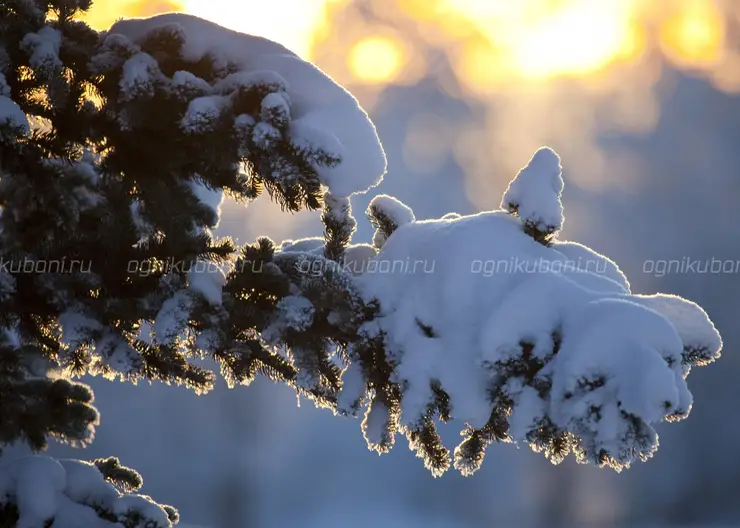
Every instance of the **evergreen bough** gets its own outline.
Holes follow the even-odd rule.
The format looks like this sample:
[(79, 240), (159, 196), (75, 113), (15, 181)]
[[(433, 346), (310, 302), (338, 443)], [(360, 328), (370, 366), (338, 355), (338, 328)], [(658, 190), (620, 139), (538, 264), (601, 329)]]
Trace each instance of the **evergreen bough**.
[[(386, 453), (400, 432), (436, 477), (449, 468), (452, 459), (436, 431), (436, 421), (451, 421), (457, 403), (440, 379), (428, 379), (419, 412), (401, 418), (404, 403), (417, 388), (399, 373), (404, 351), (392, 350), (381, 321), (387, 314), (381, 299), (366, 294), (346, 260), (363, 265), (392, 241), (394, 232), (416, 222), (412, 210), (389, 196), (377, 197), (366, 211), (377, 231), (372, 245), (350, 245), (356, 226), (347, 197), (333, 195), (321, 182), (319, 170), (342, 163), (337, 153), (290, 139), (291, 103), (279, 76), (257, 75), (245, 82), (224, 82), (237, 68), (210, 55), (193, 61), (182, 52), (187, 35), (176, 25), (163, 25), (136, 43), (121, 35), (98, 33), (76, 18), (90, 7), (91, 0), (5, 0), (0, 5), (0, 260), (0, 301), (0, 445), (24, 442), (35, 451), (45, 450), (49, 438), (77, 445), (90, 443), (99, 418), (89, 386), (71, 380), (89, 373), (130, 382), (160, 380), (206, 394), (214, 385), (215, 373), (197, 365), (202, 358), (215, 359), (228, 386), (249, 385), (259, 374), (286, 385), (337, 415), (365, 415), (361, 426), (371, 449)], [(594, 443), (586, 417), (571, 428), (560, 426), (545, 412), (519, 439), (509, 433), (509, 419), (517, 402), (511, 380), (549, 399), (553, 381), (547, 367), (558, 355), (564, 337), (553, 327), (550, 351), (534, 353), (536, 344), (522, 338), (516, 354), (480, 365), (490, 376), (488, 392), (489, 417), (483, 425), (465, 424), (464, 439), (454, 452), (454, 465), (466, 475), (479, 468), (487, 445), (494, 441), (524, 441), (556, 463), (573, 450), (581, 461), (622, 468), (634, 458), (648, 458), (657, 445), (657, 435), (641, 417), (620, 411), (632, 426), (627, 452), (610, 452)], [(287, 211), (323, 209), (324, 238), (298, 249), (263, 238), (241, 247), (212, 235), (219, 211), (205, 197), (220, 192), (243, 204), (266, 192)], [(96, 502), (67, 493), (67, 499), (89, 509), (112, 526), (159, 527), (177, 523), (177, 511), (134, 494), (142, 479), (113, 458), (86, 463), (32, 457), (41, 479), (80, 468), (116, 489)], [(560, 226), (560, 165), (552, 173), (552, 195), (527, 195), (524, 169), (508, 190), (502, 206), (534, 242), (550, 248)], [(691, 366), (706, 364), (720, 355), (718, 339), (684, 343), (682, 359), (668, 364), (686, 376)], [(15, 526), (23, 512), (18, 490), (0, 478), (0, 527)], [(441, 338), (439, 329), (417, 317), (418, 334), (431, 342)], [(584, 377), (574, 398), (604, 386), (606, 379)], [(540, 151), (529, 165), (553, 168), (551, 151)], [(689, 413), (667, 402), (666, 415), (677, 419)], [(146, 509), (126, 497), (139, 498), (156, 509)], [(450, 214), (445, 221), (457, 222), (460, 215)], [(43, 526), (56, 526), (51, 514)]]

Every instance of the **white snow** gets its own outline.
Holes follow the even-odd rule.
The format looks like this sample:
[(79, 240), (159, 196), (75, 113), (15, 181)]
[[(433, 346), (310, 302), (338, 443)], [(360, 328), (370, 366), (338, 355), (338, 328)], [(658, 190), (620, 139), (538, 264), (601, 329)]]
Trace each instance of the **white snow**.
[(210, 305), (219, 306), (222, 304), (222, 291), (223, 287), (226, 283), (226, 277), (221, 268), (213, 262), (199, 260), (191, 265), (187, 273), (188, 285), (191, 291), (199, 293)]
[(252, 128), (252, 139), (257, 147), (266, 150), (270, 148), (274, 142), (279, 141), (281, 137), (281, 134), (279, 130), (267, 122), (261, 121)]
[(120, 496), (113, 504), (112, 511), (119, 516), (119, 522), (125, 520), (130, 512), (136, 512), (146, 519), (144, 526), (152, 526), (152, 528), (163, 528), (172, 526), (165, 511), (160, 507), (146, 495), (129, 494)]
[(343, 373), (342, 378), (342, 387), (338, 397), (338, 408), (352, 414), (357, 411), (360, 405), (361, 400), (365, 394), (366, 386), (362, 372), (362, 368), (359, 361), (355, 361), (350, 364)]
[(634, 295), (632, 301), (652, 309), (663, 315), (673, 324), (682, 340), (684, 347), (694, 350), (705, 350), (711, 361), (719, 357), (722, 346), (722, 341), (716, 328), (704, 310), (697, 304), (675, 295), (665, 294), (657, 294), (655, 295)]
[(140, 363), (141, 359), (139, 353), (132, 348), (129, 343), (116, 333), (111, 331), (106, 331), (95, 343), (94, 353), (95, 353), (94, 363), (91, 367), (90, 372), (91, 375), (103, 374), (108, 379), (115, 379), (119, 374), (126, 375), (136, 371)]
[(132, 100), (139, 97), (153, 95), (155, 80), (162, 74), (159, 70), (157, 62), (153, 57), (146, 53), (140, 52), (128, 59), (123, 66), (123, 70), (120, 82), (121, 96), (122, 100)]
[(286, 240), (278, 247), (278, 251), (283, 252), (307, 252), (317, 254), (322, 254), (325, 241), (323, 237), (310, 237), (296, 240)]
[(172, 87), (176, 90), (188, 93), (196, 93), (209, 94), (212, 90), (211, 86), (204, 80), (187, 71), (178, 71), (173, 74), (172, 81)]
[[(514, 402), (510, 435), (514, 441), (526, 442), (526, 435), (546, 412), (556, 423), (579, 435), (590, 446), (601, 445), (615, 455), (624, 451), (631, 427), (623, 412), (643, 420), (647, 424), (688, 414), (691, 402), (680, 357), (685, 347), (704, 351), (705, 357), (718, 357), (722, 340), (704, 311), (694, 303), (672, 295), (631, 295), (627, 279), (614, 262), (579, 243), (555, 242), (551, 248), (537, 242), (523, 231), (523, 223), (536, 217), (556, 226), (560, 209), (557, 197), (562, 187), (553, 152), (541, 149), (520, 178), (529, 194), (550, 198), (539, 202), (556, 215), (541, 214), (536, 208), (519, 217), (501, 210), (445, 219), (404, 222), (388, 239), (374, 260), (382, 270), (382, 263), (412, 263), (412, 267), (386, 267), (386, 272), (360, 274), (355, 281), (366, 299), (380, 300), (381, 316), (376, 322), (384, 335), (389, 356), (398, 361), (397, 380), (406, 386), (401, 409), (401, 425), (408, 425), (419, 419), (431, 400), (430, 380), (438, 380), (449, 395), (455, 418), (480, 428), (488, 420), (492, 405), (485, 390), (509, 361), (523, 361), (522, 342), (533, 345), (532, 356), (547, 364), (538, 375), (552, 378), (554, 388), (546, 401), (518, 378), (511, 378), (504, 388)], [(607, 381), (600, 389), (576, 391), (579, 381), (601, 376)], [(600, 407), (600, 422), (590, 413), (591, 405)], [(536, 176), (549, 194), (528, 181)], [(556, 334), (561, 340), (559, 353), (553, 356)]]
[(373, 245), (363, 243), (348, 246), (345, 252), (341, 263), (344, 270), (354, 275), (357, 275), (365, 272), (369, 266), (369, 262), (378, 254), (376, 249)]
[(307, 298), (300, 296), (291, 295), (283, 297), (278, 303), (276, 307), (280, 321), (286, 327), (298, 330), (303, 330), (310, 326), (313, 322), (313, 316), (315, 309), (312, 303)]
[(388, 440), (386, 437), (387, 425), (390, 417), (390, 413), (387, 407), (379, 400), (374, 400), (371, 406), (367, 410), (362, 424), (363, 434), (369, 446), (378, 446)]
[[(381, 194), (374, 197), (369, 204), (367, 210), (366, 214), (370, 215), (373, 209), (384, 215), (397, 227), (414, 221), (415, 217), (413, 210), (396, 198), (385, 194)], [(373, 245), (377, 248), (381, 248), (385, 242), (386, 237), (384, 233), (381, 229), (376, 229), (373, 238)], [(444, 218), (451, 218), (448, 215)]]
[(623, 272), (618, 267), (615, 262), (605, 256), (600, 254), (588, 247), (577, 242), (554, 240), (552, 243), (552, 247), (565, 257), (566, 268), (571, 267), (578, 271), (584, 271), (602, 276), (615, 282), (621, 286), (625, 293), (630, 293), (630, 284)]
[(564, 185), (559, 156), (551, 149), (547, 147), (542, 147), (535, 153), (526, 166), (521, 169), (517, 175), (510, 183), (503, 197), (501, 204), (502, 209), (507, 210), (518, 209), (518, 213), (521, 218), (541, 231), (547, 231), (551, 229), (561, 229), (563, 222), (563, 211), (560, 198)]
[(184, 56), (191, 60), (198, 60), (208, 53), (218, 58), (222, 64), (231, 63), (242, 72), (273, 72), (285, 80), (292, 113), (291, 132), (309, 142), (316, 134), (306, 134), (305, 130), (320, 130), (335, 137), (343, 150), (342, 161), (335, 168), (321, 168), (321, 179), (337, 197), (363, 192), (379, 183), (386, 171), (386, 158), (372, 122), (353, 96), (317, 67), (297, 56), (281, 45), (262, 38), (238, 33), (193, 16), (177, 13), (170, 13), (149, 18), (124, 20), (113, 25), (109, 33), (123, 35), (138, 43), (151, 30), (169, 24), (180, 24), (186, 37)]
[(66, 346), (74, 349), (86, 339), (90, 337), (92, 332), (103, 329), (101, 323), (75, 310), (67, 310), (58, 316), (58, 321), (62, 329), (62, 335), (61, 342)]
[(259, 70), (255, 71), (238, 71), (230, 74), (216, 82), (213, 89), (215, 93), (224, 95), (235, 92), (242, 88), (248, 89), (252, 87), (263, 85), (270, 86), (280, 92), (285, 93), (288, 88), (288, 84), (286, 80), (276, 72), (268, 70)]
[(282, 116), (286, 119), (290, 119), (290, 105), (285, 93), (273, 92), (264, 97), (261, 104), (261, 119), (268, 122), (274, 114)]
[(171, 297), (164, 302), (154, 321), (153, 330), (156, 342), (162, 344), (168, 344), (173, 342), (184, 330), (189, 319), (192, 306), (192, 299), (187, 290), (179, 290)]
[(330, 192), (325, 192), (323, 198), (324, 203), (330, 212), (332, 218), (339, 223), (345, 224), (349, 224), (353, 233), (356, 226), (356, 220), (352, 217), (350, 200), (346, 197), (336, 197)]
[[(277, 303), (274, 317), (270, 324), (261, 332), (261, 337), (268, 345), (275, 346), (280, 346), (280, 338), (287, 328), (299, 331), (304, 330), (313, 324), (313, 320), (315, 308), (309, 300), (300, 295), (289, 295), (284, 297)], [(302, 386), (307, 388), (312, 386), (315, 381), (313, 374), (307, 370), (303, 373), (298, 373), (302, 376), (299, 381)], [(294, 356), (300, 359), (300, 353), (294, 350)]]
[(204, 205), (208, 206), (215, 214), (218, 220), (216, 224), (211, 227), (215, 228), (219, 225), (221, 217), (221, 207), (224, 201), (224, 191), (221, 189), (212, 189), (196, 179), (192, 179), (188, 183), (190, 189)]
[(20, 44), (22, 49), (30, 54), (29, 63), (33, 69), (43, 71), (50, 73), (63, 66), (59, 56), (59, 54), (62, 38), (61, 32), (49, 26), (46, 26), (37, 33), (28, 33), (22, 40)]
[(185, 132), (191, 134), (197, 134), (206, 132), (214, 128), (218, 119), (224, 110), (227, 100), (224, 96), (210, 96), (198, 97), (190, 101), (188, 108), (181, 122), (181, 129)]
[(396, 226), (400, 226), (406, 224), (415, 220), (415, 216), (412, 209), (402, 202), (394, 197), (385, 194), (381, 194), (374, 197), (370, 202), (368, 209), (376, 209), (393, 222)]
[[(301, 151), (309, 152), (319, 150), (343, 161), (346, 157), (346, 149), (338, 137), (326, 129), (322, 129), (305, 120), (293, 120), (290, 125), (289, 132), (291, 144)], [(337, 172), (325, 166), (315, 163), (318, 175), (322, 182), (337, 196), (347, 196), (351, 193), (342, 192), (342, 187), (352, 183), (344, 182), (341, 178), (337, 178)]]
[(0, 126), (6, 125), (13, 129), (18, 129), (23, 133), (28, 133), (30, 129), (26, 115), (17, 104), (8, 97), (0, 94)]
[(9, 500), (17, 505), (19, 518), (15, 526), (19, 528), (44, 528), (52, 520), (51, 526), (58, 528), (115, 528), (122, 525), (99, 518), (94, 508), (98, 508), (117, 516), (117, 521), (122, 522), (135, 511), (141, 514), (141, 524), (154, 528), (168, 528), (172, 526), (164, 510), (145, 496), (119, 493), (114, 486), (105, 480), (99, 470), (91, 463), (74, 460), (58, 460), (45, 456), (27, 456), (7, 461), (0, 466), (0, 502)]
[(145, 219), (143, 213), (143, 205), (140, 200), (134, 199), (131, 204), (130, 210), (134, 224), (138, 231), (140, 237), (144, 238), (150, 235), (153, 231), (152, 227)]

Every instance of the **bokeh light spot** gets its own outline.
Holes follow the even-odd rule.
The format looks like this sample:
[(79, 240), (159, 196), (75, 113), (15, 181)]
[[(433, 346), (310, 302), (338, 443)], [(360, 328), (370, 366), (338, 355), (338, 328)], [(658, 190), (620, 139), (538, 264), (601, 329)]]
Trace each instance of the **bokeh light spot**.
[(348, 65), (352, 73), (356, 78), (369, 83), (386, 83), (391, 81), (399, 74), (403, 67), (404, 57), (404, 52), (400, 43), (392, 38), (383, 36), (371, 36), (358, 41), (351, 49), (348, 58)]

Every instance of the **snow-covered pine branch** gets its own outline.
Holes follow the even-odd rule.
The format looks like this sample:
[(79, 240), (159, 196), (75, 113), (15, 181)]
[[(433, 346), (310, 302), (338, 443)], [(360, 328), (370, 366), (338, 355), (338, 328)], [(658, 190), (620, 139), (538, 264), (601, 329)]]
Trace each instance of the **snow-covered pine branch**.
[(692, 401), (685, 380), (692, 366), (707, 364), (720, 356), (721, 338), (704, 311), (698, 305), (673, 295), (632, 295), (627, 280), (614, 262), (579, 244), (555, 240), (562, 217), (560, 159), (551, 149), (542, 148), (510, 184), (502, 202), (507, 209), (438, 220), (410, 221), (393, 231), (375, 258), (378, 272), (362, 274), (355, 282), (365, 301), (379, 304), (379, 313), (365, 325), (384, 352), (374, 368), (393, 370), (382, 388), (368, 384), (367, 402), (371, 418), (377, 405), (384, 409), (381, 417), (368, 420), (386, 432), (372, 436), (385, 439), (395, 431), (404, 432), (432, 472), (441, 475), (450, 462), (435, 430), (433, 418), (455, 419), (466, 424), (465, 439), (454, 451), (455, 468), (468, 475), (480, 467), (486, 445), (495, 440), (529, 445), (556, 464), (572, 451), (578, 461), (621, 470), (637, 459), (647, 460), (659, 446), (653, 423), (684, 419), (689, 413)]
[(12, 460), (0, 466), (0, 521), (5, 526), (17, 526), (21, 528), (32, 528), (46, 526), (62, 528), (82, 526), (86, 528), (170, 528), (180, 520), (174, 507), (158, 505), (147, 496), (133, 493), (143, 485), (142, 477), (135, 471), (123, 466), (113, 457), (86, 462), (77, 460), (58, 460), (43, 456), (29, 456)]
[[(417, 220), (410, 208), (390, 196), (375, 196), (366, 213), (376, 232), (372, 244), (352, 242), (356, 226), (348, 198), (379, 183), (387, 163), (372, 122), (353, 97), (320, 70), (274, 42), (234, 32), (194, 17), (178, 14), (123, 21), (101, 35), (72, 17), (90, 3), (55, 0), (46, 3), (15, 1), (0, 4), (0, 257), (11, 266), (0, 270), (0, 432), (2, 445), (22, 440), (38, 451), (50, 437), (81, 444), (90, 440), (98, 418), (89, 389), (68, 379), (91, 373), (132, 382), (157, 380), (207, 392), (216, 376), (198, 360), (214, 358), (229, 386), (249, 384), (257, 375), (264, 375), (341, 416), (364, 416), (361, 427), (370, 448), (385, 453), (401, 432), (435, 476), (447, 470), (453, 459), (436, 432), (436, 420), (464, 423), (465, 440), (454, 451), (454, 465), (467, 475), (479, 468), (486, 446), (495, 440), (528, 444), (556, 463), (573, 451), (579, 461), (621, 468), (653, 454), (658, 442), (652, 423), (688, 416), (692, 401), (684, 381), (691, 368), (717, 359), (722, 341), (707, 315), (694, 303), (669, 295), (635, 295), (617, 264), (581, 245), (556, 239), (563, 222), (561, 161), (551, 149), (541, 149), (511, 183), (498, 210), (467, 216), (451, 213), (438, 220)], [(323, 208), (324, 237), (276, 244), (266, 237), (241, 247), (213, 237), (224, 194), (246, 204), (264, 190), (286, 209)], [(28, 458), (47, 490), (72, 490), (70, 466)], [(25, 471), (0, 470), (10, 524), (25, 513), (17, 481)], [(43, 515), (60, 515), (59, 496)]]

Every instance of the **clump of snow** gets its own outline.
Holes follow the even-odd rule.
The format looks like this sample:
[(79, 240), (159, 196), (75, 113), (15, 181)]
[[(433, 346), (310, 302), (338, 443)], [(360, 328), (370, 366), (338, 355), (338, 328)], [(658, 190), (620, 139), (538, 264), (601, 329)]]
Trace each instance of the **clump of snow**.
[(401, 226), (406, 224), (415, 220), (415, 216), (412, 209), (402, 202), (394, 197), (385, 194), (381, 194), (374, 197), (368, 206), (368, 210), (376, 210), (390, 220), (397, 226)]
[(290, 119), (290, 105), (284, 92), (272, 92), (263, 98), (261, 105), (261, 120), (272, 123), (276, 125), (283, 125), (288, 123)]
[[(262, 38), (235, 32), (208, 21), (180, 13), (170, 13), (149, 18), (124, 20), (113, 25), (108, 33), (123, 35), (138, 44), (153, 30), (169, 24), (180, 24), (185, 39), (183, 54), (187, 60), (198, 61), (208, 54), (222, 64), (231, 64), (238, 70), (227, 82), (243, 83), (246, 75), (274, 76), (282, 79), (289, 100), (292, 119), (290, 129), (291, 137), (298, 143), (331, 147), (324, 150), (333, 155), (341, 152), (341, 161), (332, 167), (322, 166), (319, 171), (321, 180), (338, 197), (364, 192), (379, 183), (386, 171), (386, 159), (373, 123), (353, 96), (314, 65), (302, 59), (280, 44)], [(146, 76), (129, 74), (133, 81), (144, 82)], [(226, 85), (214, 87), (216, 94), (223, 91)]]
[(271, 147), (273, 143), (279, 141), (281, 137), (280, 131), (272, 125), (264, 121), (260, 121), (253, 127), (252, 134), (252, 139), (255, 145), (260, 149), (267, 150)]
[[(280, 300), (277, 304), (273, 320), (261, 333), (262, 339), (270, 345), (277, 345), (286, 329), (290, 329), (300, 331), (305, 330), (313, 324), (314, 318), (315, 308), (309, 300), (300, 295), (288, 295)], [(314, 376), (310, 369), (306, 369), (306, 372), (300, 373), (303, 376), (300, 382), (301, 386), (308, 388), (314, 385), (315, 381)], [(294, 356), (298, 359), (302, 356), (298, 351), (294, 351)]]
[(141, 97), (151, 96), (154, 92), (154, 83), (161, 74), (157, 62), (153, 57), (146, 53), (140, 52), (128, 59), (123, 66), (123, 70), (120, 82), (121, 96), (122, 100), (132, 100)]
[[(58, 460), (45, 456), (28, 456), (11, 460), (0, 466), (0, 503), (10, 502), (17, 506), (18, 513), (17, 528), (40, 528), (46, 526), (66, 528), (113, 528), (121, 526), (134, 516), (139, 517), (139, 525), (154, 528), (171, 528), (172, 524), (163, 508), (146, 496), (131, 494), (121, 494), (111, 483), (107, 482), (96, 466), (90, 463), (76, 460)], [(118, 522), (112, 522), (100, 517), (95, 510), (111, 515)]]
[(20, 44), (21, 48), (30, 55), (29, 60), (30, 66), (34, 69), (48, 74), (61, 68), (63, 65), (59, 57), (59, 53), (63, 36), (59, 30), (46, 26), (36, 33), (28, 33), (22, 40)]
[(382, 194), (374, 197), (369, 204), (366, 213), (376, 227), (376, 230), (373, 237), (373, 244), (377, 249), (382, 248), (388, 234), (388, 231), (416, 220), (412, 209), (397, 199), (388, 195)]
[(306, 252), (320, 254), (323, 250), (325, 241), (323, 237), (310, 237), (296, 240), (285, 240), (278, 248), (278, 252)]
[(226, 102), (226, 98), (222, 96), (203, 96), (190, 101), (188, 108), (181, 122), (181, 129), (185, 132), (191, 134), (200, 134), (212, 130), (215, 126), (225, 107)]
[(221, 268), (212, 262), (199, 260), (191, 266), (187, 273), (188, 285), (190, 290), (199, 294), (210, 304), (215, 306), (219, 306), (223, 303), (222, 294), (222, 290), (226, 282), (226, 278)]
[[(384, 339), (387, 355), (395, 364), (395, 380), (403, 387), (400, 426), (412, 426), (422, 418), (434, 396), (429, 383), (437, 380), (448, 395), (454, 417), (478, 429), (488, 422), (493, 406), (501, 403), (490, 392), (492, 384), (512, 403), (509, 435), (512, 441), (527, 443), (546, 418), (579, 438), (575, 453), (580, 461), (607, 463), (620, 470), (635, 458), (648, 458), (657, 446), (657, 436), (649, 424), (686, 417), (691, 407), (691, 397), (684, 379), (691, 364), (703, 364), (718, 357), (723, 342), (705, 312), (695, 304), (674, 295), (631, 295), (628, 280), (613, 261), (580, 244), (562, 241), (545, 246), (521, 229), (524, 219), (502, 210), (436, 220), (414, 220), (400, 208), (383, 208), (400, 223), (373, 260), (377, 262), (416, 262), (419, 266), (391, 268), (385, 273), (362, 273), (354, 279), (366, 301), (378, 300), (382, 312), (374, 322)], [(563, 187), (555, 154), (545, 149), (523, 171), (525, 183), (531, 177), (552, 177), (551, 206)], [(521, 372), (533, 372), (531, 380)]]
[(539, 231), (546, 232), (561, 229), (563, 224), (563, 210), (560, 198), (564, 185), (562, 174), (562, 169), (559, 156), (551, 149), (547, 147), (543, 147), (537, 150), (526, 166), (522, 168), (510, 183), (504, 194), (501, 204), (502, 209), (512, 212), (516, 212), (523, 221)]
[(281, 92), (285, 93), (288, 89), (288, 84), (286, 80), (275, 71), (267, 70), (239, 71), (230, 74), (215, 83), (213, 91), (218, 94), (228, 94), (237, 92), (241, 89), (250, 89), (259, 86), (266, 86), (275, 92)]
[(141, 358), (138, 352), (120, 335), (112, 331), (104, 331), (103, 335), (96, 341), (94, 351), (95, 354), (94, 363), (89, 370), (91, 375), (103, 374), (107, 379), (115, 379), (119, 374), (126, 375), (136, 372), (141, 364)]
[(187, 71), (176, 71), (172, 77), (172, 89), (185, 95), (194, 94), (208, 95), (212, 90), (211, 86), (206, 81)]
[(101, 330), (102, 326), (100, 322), (89, 317), (78, 311), (72, 310), (67, 310), (58, 316), (58, 321), (62, 329), (62, 335), (61, 342), (66, 346), (73, 349), (77, 347), (91, 336), (93, 332)]
[(276, 306), (279, 318), (281, 322), (285, 327), (297, 330), (303, 330), (310, 326), (313, 322), (313, 317), (315, 309), (312, 303), (306, 298), (301, 296), (289, 295), (281, 299)]
[(89, 64), (91, 71), (98, 74), (109, 72), (123, 65), (126, 59), (138, 53), (138, 48), (123, 35), (109, 33), (105, 35), (97, 54), (92, 57)]
[(369, 244), (363, 244), (365, 243), (351, 245), (346, 248), (342, 261), (343, 269), (354, 275), (357, 275), (363, 273), (368, 270), (370, 261), (377, 255), (377, 251), (375, 247)]
[(379, 452), (383, 452), (383, 447), (392, 441), (388, 436), (388, 424), (391, 417), (389, 409), (380, 400), (374, 400), (372, 404), (367, 408), (362, 425), (363, 434), (366, 440), (368, 445)]
[(603, 276), (619, 284), (624, 289), (625, 293), (630, 293), (630, 285), (627, 278), (614, 261), (603, 255), (579, 243), (571, 241), (563, 241), (555, 240), (551, 243), (553, 248), (565, 257), (567, 263), (571, 265), (577, 272), (587, 272)]
[(8, 97), (0, 94), (0, 127), (5, 126), (9, 127), (13, 131), (17, 130), (23, 133), (28, 133), (30, 129), (26, 115), (17, 104)]
[(349, 365), (342, 375), (342, 387), (338, 397), (338, 408), (348, 413), (353, 414), (359, 410), (361, 400), (365, 394), (366, 386), (362, 372), (362, 368), (359, 361), (355, 361)]
[[(308, 152), (320, 151), (338, 160), (345, 160), (347, 151), (345, 147), (334, 133), (326, 129), (322, 129), (317, 127), (309, 121), (303, 120), (293, 120), (289, 128), (290, 141), (299, 151)], [(351, 180), (345, 181), (337, 171), (320, 163), (316, 159), (315, 168), (322, 183), (328, 187), (333, 194), (339, 197), (348, 196), (353, 193), (346, 192), (346, 188), (352, 184)]]
[(153, 228), (145, 218), (143, 212), (144, 206), (141, 200), (133, 199), (130, 206), (131, 217), (134, 224), (138, 231), (140, 237), (143, 239), (152, 234)]
[(351, 206), (349, 198), (345, 197), (339, 197), (335, 196), (330, 192), (326, 192), (323, 197), (327, 212), (326, 214), (330, 214), (331, 218), (338, 223), (347, 225), (353, 232), (356, 226), (356, 222), (351, 213)]
[(192, 306), (192, 299), (187, 290), (179, 290), (171, 297), (163, 303), (155, 319), (153, 327), (154, 335), (157, 343), (164, 344), (172, 343), (177, 337), (181, 335), (185, 328), (189, 319)]
[(212, 189), (200, 181), (193, 179), (188, 182), (189, 188), (203, 204), (209, 207), (214, 213), (217, 219), (217, 223), (210, 227), (216, 228), (219, 224), (221, 216), (221, 206), (224, 200), (224, 191), (221, 189)]
[(704, 365), (719, 358), (722, 347), (722, 341), (716, 328), (704, 310), (697, 304), (675, 295), (665, 294), (658, 294), (654, 295), (634, 295), (632, 301), (656, 311), (665, 316), (674, 326), (682, 340), (685, 353), (696, 354), (697, 360), (695, 364)]

